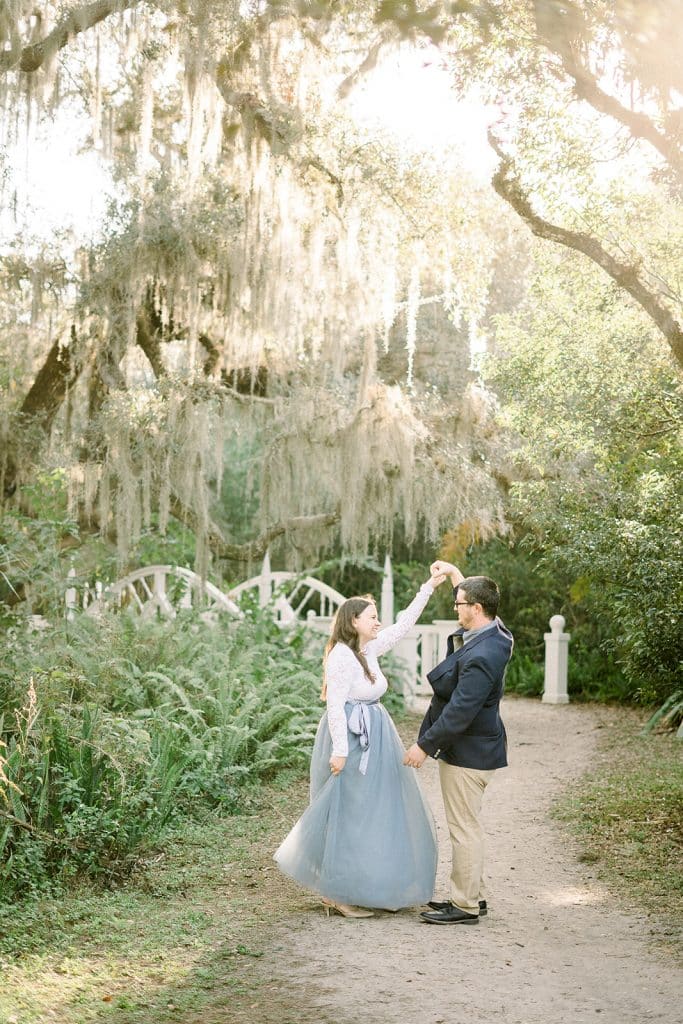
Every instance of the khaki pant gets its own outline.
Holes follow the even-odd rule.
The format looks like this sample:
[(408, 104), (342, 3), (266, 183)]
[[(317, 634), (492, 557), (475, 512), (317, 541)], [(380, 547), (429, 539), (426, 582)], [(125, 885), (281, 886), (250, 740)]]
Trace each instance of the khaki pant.
[(484, 854), (484, 834), (480, 819), (480, 815), (484, 791), (494, 775), (494, 770), (483, 771), (450, 765), (442, 760), (438, 760), (441, 787), (452, 850), (451, 892), (450, 899), (454, 905), (466, 913), (479, 914), (479, 901), (486, 898), (486, 890), (483, 876)]

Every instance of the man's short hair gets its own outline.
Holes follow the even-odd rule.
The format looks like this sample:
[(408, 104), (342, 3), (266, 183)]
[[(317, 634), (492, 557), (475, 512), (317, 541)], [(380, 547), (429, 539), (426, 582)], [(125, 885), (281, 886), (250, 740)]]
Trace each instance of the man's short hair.
[(486, 616), (492, 618), (496, 618), (500, 599), (500, 592), (497, 584), (487, 576), (472, 576), (464, 579), (458, 584), (457, 590), (462, 590), (470, 602), (480, 604)]

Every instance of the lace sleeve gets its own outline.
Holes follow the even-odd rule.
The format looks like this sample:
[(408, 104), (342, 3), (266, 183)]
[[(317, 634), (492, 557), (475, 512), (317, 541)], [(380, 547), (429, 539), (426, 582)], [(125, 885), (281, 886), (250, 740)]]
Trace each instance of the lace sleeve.
[(380, 631), (377, 637), (367, 645), (366, 652), (378, 657), (390, 649), (407, 634), (414, 625), (427, 604), (434, 590), (430, 582), (426, 582), (420, 588), (419, 592), (407, 608), (400, 614), (395, 624)]
[(343, 757), (348, 756), (348, 743), (347, 720), (344, 706), (350, 690), (354, 668), (358, 663), (352, 651), (345, 644), (337, 644), (328, 655), (326, 666), (327, 700), (327, 714), (328, 726), (332, 742), (332, 755)]

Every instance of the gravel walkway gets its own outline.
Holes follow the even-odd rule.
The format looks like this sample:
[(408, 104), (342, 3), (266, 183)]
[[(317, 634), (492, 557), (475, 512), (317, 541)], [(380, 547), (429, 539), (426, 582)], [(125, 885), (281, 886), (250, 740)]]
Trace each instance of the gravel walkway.
[[(594, 760), (600, 729), (609, 727), (610, 710), (576, 706), (547, 706), (535, 700), (506, 699), (503, 710), (510, 740), (512, 767), (498, 772), (484, 799), (488, 835), (489, 915), (474, 927), (436, 927), (421, 923), (416, 910), (380, 914), (367, 921), (324, 916), (316, 900), (291, 886), (295, 912), (251, 969), (259, 977), (258, 1003), (252, 1003), (253, 1020), (261, 1024), (478, 1024), (491, 1021), (503, 1024), (585, 1024), (599, 1020), (613, 1024), (679, 1024), (683, 1019), (683, 973), (658, 951), (652, 939), (658, 918), (618, 908), (591, 874), (590, 866), (579, 864), (576, 848), (549, 816), (549, 807), (565, 780), (579, 776)], [(420, 779), (436, 816), (440, 847), (437, 894), (447, 896), (449, 849), (435, 763), (430, 759), (420, 771)]]

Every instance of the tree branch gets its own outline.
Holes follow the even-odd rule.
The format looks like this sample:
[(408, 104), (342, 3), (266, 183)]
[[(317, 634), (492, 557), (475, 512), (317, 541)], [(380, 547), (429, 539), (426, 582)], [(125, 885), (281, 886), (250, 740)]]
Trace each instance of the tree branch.
[(649, 117), (641, 112), (631, 110), (601, 88), (593, 74), (572, 55), (561, 55), (563, 69), (574, 82), (574, 88), (578, 98), (586, 101), (597, 111), (612, 117), (626, 127), (634, 138), (641, 138), (649, 142), (665, 159), (674, 172), (683, 180), (683, 153), (675, 141), (660, 131)]
[[(598, 112), (612, 117), (628, 129), (632, 137), (646, 140), (662, 155), (679, 178), (683, 178), (683, 153), (677, 140), (658, 128), (652, 118), (642, 112), (629, 109), (616, 98), (603, 90), (594, 74), (581, 61), (577, 53), (577, 42), (585, 37), (587, 30), (585, 17), (579, 5), (568, 0), (552, 3), (547, 0), (534, 0), (533, 6), (537, 43), (560, 61), (563, 71), (573, 82), (576, 95), (588, 103)], [(392, 0), (381, 0), (376, 18), (379, 23), (391, 21), (403, 36), (420, 32), (437, 42), (433, 29), (440, 38), (445, 23), (462, 17), (473, 18), (481, 32), (483, 42), (489, 41), (493, 29), (500, 25), (503, 18), (500, 6), (489, 2), (454, 2), (448, 5), (434, 3), (424, 13), (419, 10), (414, 0), (404, 0), (399, 5)], [(352, 75), (342, 83), (340, 90), (345, 90), (355, 79)], [(377, 56), (371, 51), (368, 58), (371, 63)]]
[(392, 34), (382, 33), (375, 41), (370, 48), (360, 65), (347, 75), (338, 87), (337, 94), (340, 99), (345, 99), (361, 78), (376, 67), (381, 53), (384, 47), (391, 43), (396, 42), (396, 36)]
[(95, 2), (74, 8), (39, 42), (23, 47), (17, 56), (15, 51), (11, 50), (0, 55), (0, 71), (16, 69), (28, 74), (33, 73), (70, 42), (73, 37), (103, 21), (110, 15), (137, 6), (140, 0), (95, 0)]
[(317, 170), (328, 179), (335, 187), (337, 202), (339, 206), (342, 206), (344, 201), (344, 193), (342, 180), (325, 166), (317, 157), (313, 156), (304, 160), (302, 166), (305, 171), (307, 167), (312, 167)]
[[(289, 532), (307, 529), (332, 527), (338, 524), (341, 518), (340, 511), (336, 512), (294, 517), (282, 523), (278, 523), (268, 528), (257, 538), (242, 544), (233, 544), (226, 541), (217, 525), (210, 522), (207, 541), (211, 551), (216, 557), (239, 562), (248, 562), (263, 556), (273, 540)], [(195, 532), (201, 529), (198, 517), (195, 512), (183, 503), (177, 496), (173, 495), (170, 502), (171, 513), (176, 519)]]
[(223, 59), (218, 66), (215, 79), (217, 87), (227, 105), (233, 108), (241, 118), (243, 124), (250, 134), (255, 134), (264, 140), (276, 154), (288, 151), (301, 134), (298, 111), (281, 103), (269, 103), (253, 92), (236, 90), (231, 86), (228, 62)]
[(592, 32), (584, 7), (573, 0), (534, 0), (533, 7), (538, 43), (560, 61), (563, 72), (574, 82), (574, 90), (578, 98), (584, 100), (597, 111), (613, 118), (627, 128), (633, 138), (641, 138), (649, 142), (666, 160), (677, 175), (683, 178), (683, 154), (677, 140), (659, 129), (653, 119), (645, 113), (632, 110), (602, 88), (596, 76), (582, 60), (581, 55)]
[(599, 266), (621, 288), (627, 291), (648, 315), (664, 335), (677, 362), (683, 368), (683, 328), (657, 294), (647, 287), (641, 278), (637, 267), (617, 260), (593, 237), (587, 233), (567, 229), (549, 222), (534, 211), (529, 198), (515, 175), (512, 161), (502, 150), (493, 132), (489, 129), (488, 136), (489, 142), (501, 161), (499, 167), (492, 180), (492, 184), (495, 190), (529, 226), (533, 234), (582, 253)]
[(23, 821), (10, 813), (0, 810), (0, 816), (11, 824), (28, 832), (42, 842), (69, 848), (73, 849), (86, 850), (91, 849), (90, 845), (80, 840), (76, 839), (62, 838), (43, 832), (28, 822)]

